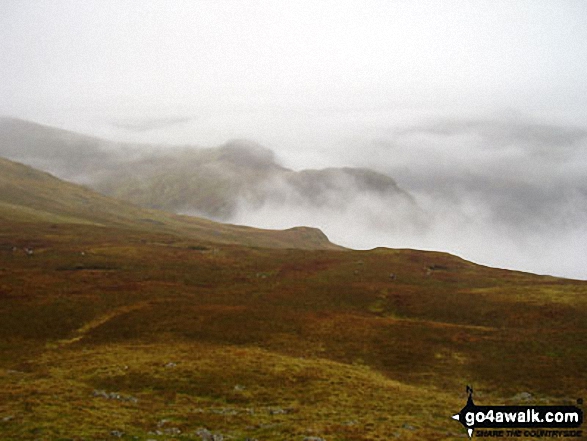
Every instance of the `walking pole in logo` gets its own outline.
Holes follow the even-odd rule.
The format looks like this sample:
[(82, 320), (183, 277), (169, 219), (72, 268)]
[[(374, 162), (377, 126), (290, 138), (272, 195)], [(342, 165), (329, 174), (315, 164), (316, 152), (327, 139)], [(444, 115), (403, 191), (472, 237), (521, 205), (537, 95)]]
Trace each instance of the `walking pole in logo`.
[(468, 396), (467, 403), (460, 412), (452, 416), (452, 420), (453, 419), (460, 422), (467, 430), (469, 438), (471, 438), (474, 430), (475, 429), (467, 426), (465, 419), (465, 415), (469, 412), (473, 411), (475, 407), (472, 396), (473, 394), (473, 389), (470, 385), (466, 385), (466, 391)]

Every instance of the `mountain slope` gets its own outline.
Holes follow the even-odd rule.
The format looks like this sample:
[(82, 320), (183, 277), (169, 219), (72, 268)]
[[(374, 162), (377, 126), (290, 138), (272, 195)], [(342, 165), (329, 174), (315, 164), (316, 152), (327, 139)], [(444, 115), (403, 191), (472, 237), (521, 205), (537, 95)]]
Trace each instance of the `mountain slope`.
[(482, 267), (447, 254), (409, 250), (346, 251), (252, 248), (234, 245), (204, 244), (181, 236), (143, 230), (79, 224), (32, 224), (0, 221), (0, 437), (4, 439), (153, 439), (212, 439), (210, 432), (226, 439), (301, 440), (314, 436), (329, 441), (391, 439), (420, 440), (452, 440), (467, 436), (461, 425), (449, 418), (466, 403), (465, 384), (474, 386), (477, 405), (568, 404), (587, 394), (587, 283)]
[(111, 167), (119, 163), (123, 155), (130, 155), (130, 150), (123, 145), (108, 142), (97, 138), (14, 118), (0, 117), (0, 156), (16, 161), (24, 163), (67, 179), (84, 179), (84, 177), (92, 174), (97, 164), (101, 167)]
[(102, 176), (93, 185), (98, 191), (145, 206), (176, 212), (198, 213), (215, 219), (230, 220), (241, 210), (256, 210), (267, 204), (284, 208), (346, 208), (354, 197), (379, 197), (382, 204), (401, 201), (416, 210), (416, 205), (412, 198), (389, 177), (366, 169), (345, 168), (295, 171), (277, 165), (272, 151), (250, 143), (234, 141), (213, 149), (187, 149), (144, 159), (130, 163)]
[(102, 195), (83, 187), (60, 180), (47, 173), (36, 170), (30, 167), (0, 158), (0, 219), (15, 221), (87, 224), (175, 234), (195, 239), (225, 243), (244, 244), (254, 246), (316, 248), (338, 248), (331, 244), (322, 232), (316, 229), (301, 227), (283, 231), (273, 231), (221, 224), (206, 220), (145, 209)]
[(272, 151), (249, 141), (231, 141), (217, 148), (205, 148), (172, 146), (164, 147), (114, 143), (25, 121), (0, 117), (0, 155), (49, 171), (63, 178), (88, 185), (102, 193), (132, 202), (143, 207), (161, 209), (173, 212), (200, 215), (216, 220), (229, 221), (237, 219), (240, 211), (256, 211), (267, 205), (277, 209), (332, 208), (342, 211), (350, 208), (357, 199), (375, 199), (380, 206), (397, 206), (418, 216), (422, 216), (413, 198), (390, 177), (368, 169), (346, 168), (294, 171), (279, 165)]
[[(21, 164), (0, 159), (0, 439), (189, 439), (370, 441), (375, 439), (450, 440), (467, 437), (461, 425), (449, 418), (466, 403), (465, 385), (473, 385), (477, 405), (573, 404), (587, 393), (587, 283), (484, 267), (445, 253), (377, 248), (369, 251), (339, 250), (317, 230), (264, 231), (144, 209), (96, 193)], [(341, 175), (339, 170), (300, 173), (305, 192), (317, 196), (349, 178), (384, 191), (388, 181), (354, 169)], [(252, 165), (267, 170), (261, 149)]]

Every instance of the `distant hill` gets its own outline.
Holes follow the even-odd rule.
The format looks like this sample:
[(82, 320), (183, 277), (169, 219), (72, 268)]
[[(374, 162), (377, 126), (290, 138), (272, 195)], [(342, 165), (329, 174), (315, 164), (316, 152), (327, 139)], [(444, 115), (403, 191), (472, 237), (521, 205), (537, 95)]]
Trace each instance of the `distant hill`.
[(178, 213), (193, 214), (224, 221), (234, 219), (239, 209), (254, 210), (269, 204), (275, 207), (288, 206), (318, 208), (324, 207), (346, 209), (354, 198), (375, 197), (388, 206), (402, 205), (418, 211), (415, 200), (390, 177), (368, 169), (352, 168), (331, 168), (320, 170), (293, 171), (278, 164), (272, 151), (248, 141), (232, 141), (217, 148), (140, 146), (131, 144), (119, 144), (16, 119), (4, 118), (0, 120), (0, 155), (49, 171), (63, 178), (88, 185), (104, 194), (132, 202), (143, 207), (161, 209)]
[(13, 118), (0, 118), (0, 156), (27, 164), (67, 179), (80, 179), (93, 173), (97, 163), (102, 168), (111, 167), (119, 162), (122, 154), (121, 149), (129, 150), (118, 144), (119, 149), (112, 148), (117, 144), (107, 142), (97, 138)]
[(144, 231), (176, 234), (186, 238), (208, 241), (274, 248), (332, 249), (340, 248), (330, 243), (324, 234), (318, 229), (302, 227), (282, 231), (264, 230), (232, 225), (226, 225), (203, 219), (177, 215), (160, 211), (146, 209), (99, 194), (87, 188), (61, 180), (51, 175), (28, 166), (0, 158), (0, 220), (11, 222), (29, 222), (63, 224), (90, 224), (99, 226), (123, 228)]

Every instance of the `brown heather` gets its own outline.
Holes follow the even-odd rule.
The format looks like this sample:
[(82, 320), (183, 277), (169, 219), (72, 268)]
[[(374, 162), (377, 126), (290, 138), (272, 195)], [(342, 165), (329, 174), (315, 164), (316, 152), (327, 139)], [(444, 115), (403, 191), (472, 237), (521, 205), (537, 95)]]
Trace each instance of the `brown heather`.
[[(444, 253), (381, 249), (356, 252), (335, 247), (314, 230), (301, 229), (283, 233), (233, 227), (131, 207), (7, 161), (3, 170), (14, 169), (10, 180), (0, 178), (0, 440), (186, 439), (217, 439), (298, 440), (320, 438), (327, 440), (444, 440), (464, 438), (464, 429), (449, 417), (465, 404), (465, 385), (473, 384), (477, 404), (517, 404), (515, 396), (528, 391), (534, 404), (565, 404), (587, 395), (587, 283), (482, 267)], [(38, 192), (30, 182), (45, 179)]]

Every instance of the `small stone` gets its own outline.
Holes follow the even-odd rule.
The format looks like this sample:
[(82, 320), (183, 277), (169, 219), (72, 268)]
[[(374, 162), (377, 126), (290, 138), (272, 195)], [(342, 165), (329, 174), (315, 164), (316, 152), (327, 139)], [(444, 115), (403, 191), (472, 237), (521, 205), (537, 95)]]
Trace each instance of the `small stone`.
[(512, 399), (512, 400), (517, 401), (528, 401), (532, 399), (533, 397), (533, 395), (527, 392), (523, 392), (516, 394)]
[(97, 397), (109, 398), (108, 394), (103, 390), (95, 390), (92, 392), (92, 396)]
[(112, 430), (110, 434), (115, 437), (121, 438), (123, 437), (125, 433), (121, 431), (117, 430)]
[(417, 429), (415, 427), (407, 423), (404, 423), (402, 426), (403, 429), (412, 431)]
[(201, 440), (204, 441), (212, 441), (212, 433), (207, 429), (203, 428), (196, 430), (196, 435), (200, 436)]
[(138, 399), (136, 397), (130, 396), (124, 396), (118, 393), (114, 392), (107, 392), (103, 390), (95, 390), (92, 392), (92, 396), (97, 397), (101, 397), (107, 399), (122, 401), (128, 401), (133, 403), (137, 403)]
[(183, 432), (178, 428), (177, 427), (173, 427), (171, 428), (167, 428), (163, 430), (163, 433), (166, 435), (170, 435), (172, 436), (179, 435)]
[(196, 430), (196, 435), (200, 436), (201, 440), (204, 441), (224, 441), (224, 439), (223, 435), (219, 434), (214, 434), (208, 430), (204, 428), (203, 428)]

